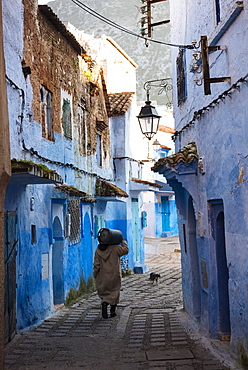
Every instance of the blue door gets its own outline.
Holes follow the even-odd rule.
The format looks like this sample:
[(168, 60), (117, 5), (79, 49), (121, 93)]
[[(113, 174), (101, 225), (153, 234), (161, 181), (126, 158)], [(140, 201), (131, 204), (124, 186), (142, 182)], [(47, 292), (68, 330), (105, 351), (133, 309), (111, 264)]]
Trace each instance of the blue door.
[(60, 220), (58, 216), (55, 216), (53, 223), (53, 237), (55, 241), (53, 245), (52, 256), (52, 268), (53, 288), (54, 304), (59, 304), (64, 302), (64, 296), (63, 273), (63, 250), (64, 242), (62, 226)]
[(88, 213), (86, 213), (84, 217), (83, 232), (83, 272), (85, 281), (87, 282), (89, 278), (92, 274), (93, 266), (93, 261), (92, 240), (92, 235), (90, 218)]
[(230, 316), (229, 293), (229, 275), (226, 251), (225, 234), (225, 228), (224, 205), (222, 199), (211, 200), (210, 205), (211, 205), (210, 210), (212, 231), (212, 235), (215, 243), (214, 245), (215, 249), (216, 265), (217, 288), (215, 292), (215, 297), (213, 295), (213, 299), (215, 298), (215, 305), (217, 316), (214, 321), (218, 323), (217, 332), (216, 331), (216, 327), (214, 324), (214, 335), (231, 335)]
[(216, 238), (216, 251), (217, 273), (218, 284), (219, 302), (219, 334), (229, 335), (231, 333), (230, 322), (229, 293), (228, 282), (229, 278), (229, 274), (227, 265), (227, 261), (225, 239), (224, 213), (223, 206), (216, 218), (216, 228), (215, 232)]
[(201, 284), (200, 275), (199, 256), (197, 243), (196, 236), (196, 222), (195, 213), (193, 205), (193, 200), (191, 195), (188, 200), (188, 247), (190, 255), (191, 263), (191, 268), (192, 290), (192, 301), (193, 313), (196, 318), (201, 318)]
[(134, 260), (135, 262), (140, 260), (140, 246), (139, 219), (138, 199), (139, 198), (132, 198), (132, 236), (133, 248)]
[(162, 233), (168, 233), (170, 230), (170, 213), (169, 198), (167, 197), (161, 197), (161, 205), (162, 223)]

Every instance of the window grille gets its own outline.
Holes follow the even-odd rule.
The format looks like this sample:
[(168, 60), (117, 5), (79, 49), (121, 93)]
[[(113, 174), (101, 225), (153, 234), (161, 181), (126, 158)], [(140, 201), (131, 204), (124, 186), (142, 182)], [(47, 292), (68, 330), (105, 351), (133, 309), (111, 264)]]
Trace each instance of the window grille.
[(186, 82), (185, 75), (184, 56), (184, 49), (180, 49), (179, 52), (179, 54), (176, 61), (177, 67), (177, 92), (178, 102), (178, 106), (183, 102), (186, 100)]
[(80, 242), (81, 238), (81, 219), (80, 204), (80, 200), (78, 199), (68, 200), (68, 212), (69, 212), (71, 216), (70, 235), (70, 244), (72, 245)]
[(72, 122), (71, 117), (72, 119), (71, 110), (71, 106), (70, 102), (64, 99), (63, 100), (63, 108), (62, 106), (63, 114), (63, 124), (64, 134), (67, 138), (71, 139), (72, 137)]

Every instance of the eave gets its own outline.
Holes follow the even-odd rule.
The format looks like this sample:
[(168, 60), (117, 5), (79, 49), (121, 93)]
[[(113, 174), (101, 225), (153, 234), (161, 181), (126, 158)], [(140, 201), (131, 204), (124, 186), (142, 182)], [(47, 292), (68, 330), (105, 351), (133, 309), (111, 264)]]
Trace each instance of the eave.
[(63, 180), (61, 176), (54, 171), (49, 169), (45, 166), (26, 161), (13, 159), (11, 161), (12, 170), (12, 174), (10, 182), (12, 184), (25, 184), (23, 185), (32, 184), (51, 184), (58, 183), (62, 184)]
[(193, 141), (184, 147), (177, 153), (165, 158), (160, 158), (154, 165), (151, 169), (155, 172), (157, 172), (164, 175), (167, 179), (171, 178), (177, 174), (182, 175), (198, 174), (198, 155), (196, 145)]
[(125, 201), (125, 198), (128, 198), (129, 196), (127, 193), (117, 186), (103, 179), (97, 177), (96, 182), (96, 194), (95, 196), (97, 200), (106, 201), (112, 201), (116, 202)]
[(67, 40), (72, 46), (79, 55), (84, 54), (86, 53), (84, 49), (79, 43), (71, 32), (68, 31), (66, 27), (48, 5), (39, 5), (38, 8), (50, 21), (54, 26)]
[(113, 196), (95, 196), (96, 200), (100, 201), (111, 202), (126, 202), (127, 197)]
[(71, 186), (64, 184), (62, 185), (55, 185), (55, 189), (67, 194), (72, 197), (75, 197), (80, 198), (81, 201), (85, 203), (92, 203), (96, 202), (96, 199), (90, 195), (72, 186)]
[(173, 195), (174, 193), (173, 189), (171, 187), (168, 183), (157, 181), (156, 182), (156, 183), (161, 185), (162, 187), (160, 188), (156, 191), (154, 191), (158, 194), (163, 195), (161, 196), (166, 195), (164, 196), (169, 195)]
[(130, 190), (133, 191), (140, 191), (138, 192), (147, 191), (151, 191), (156, 192), (154, 191), (159, 191), (160, 188), (162, 188), (162, 185), (152, 182), (135, 178), (131, 178), (130, 183)]

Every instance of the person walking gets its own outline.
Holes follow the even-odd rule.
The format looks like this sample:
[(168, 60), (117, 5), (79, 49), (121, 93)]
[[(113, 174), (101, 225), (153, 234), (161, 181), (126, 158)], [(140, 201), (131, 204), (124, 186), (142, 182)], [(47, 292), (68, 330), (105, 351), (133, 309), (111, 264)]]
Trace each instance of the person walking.
[(121, 283), (121, 278), (120, 257), (124, 255), (128, 254), (129, 250), (126, 241), (122, 239), (121, 245), (113, 244), (114, 245), (104, 244), (100, 242), (96, 250), (94, 258), (93, 271), (93, 275), (96, 280), (96, 286), (99, 298), (101, 298), (102, 303), (102, 317), (106, 319), (108, 318), (107, 306), (110, 305), (110, 316), (115, 318), (117, 304), (119, 303)]

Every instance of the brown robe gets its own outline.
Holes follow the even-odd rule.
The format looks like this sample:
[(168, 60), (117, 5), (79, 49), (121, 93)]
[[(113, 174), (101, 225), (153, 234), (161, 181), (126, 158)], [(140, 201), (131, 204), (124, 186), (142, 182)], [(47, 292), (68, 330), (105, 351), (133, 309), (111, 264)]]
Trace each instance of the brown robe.
[(128, 247), (126, 241), (122, 240), (122, 245), (109, 245), (106, 250), (103, 251), (97, 248), (95, 253), (93, 275), (96, 280), (96, 285), (99, 297), (102, 299), (102, 302), (106, 302), (111, 305), (115, 305), (119, 302), (121, 283), (120, 257), (124, 255), (128, 254)]

